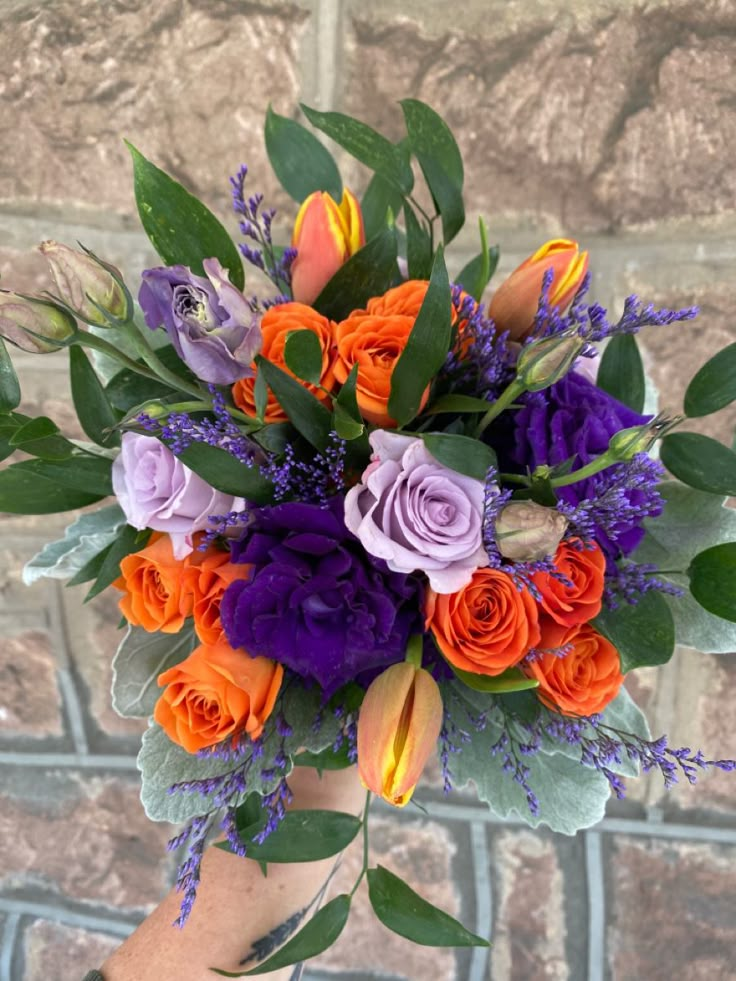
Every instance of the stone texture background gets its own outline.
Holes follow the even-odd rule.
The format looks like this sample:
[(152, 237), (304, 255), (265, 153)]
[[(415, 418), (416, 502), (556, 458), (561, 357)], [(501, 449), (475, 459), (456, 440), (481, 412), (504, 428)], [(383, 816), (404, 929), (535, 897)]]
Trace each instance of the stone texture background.
[[(228, 218), (228, 175), (246, 160), (257, 186), (282, 210), (285, 231), (294, 214), (268, 171), (261, 136), (265, 105), (291, 115), (299, 102), (347, 110), (395, 136), (400, 128), (399, 98), (416, 95), (442, 110), (465, 152), (470, 220), (455, 259), (457, 268), (474, 249), (474, 213), (484, 214), (503, 249), (501, 276), (545, 238), (563, 233), (582, 239), (591, 251), (596, 299), (616, 310), (632, 290), (667, 304), (701, 303), (698, 321), (644, 338), (648, 364), (668, 408), (680, 408), (684, 380), (717, 348), (736, 339), (733, 321), (736, 244), (736, 7), (731, 0), (470, 0), (459, 6), (432, 0), (283, 0), (0, 0), (0, 282), (26, 291), (48, 286), (34, 246), (45, 237), (83, 242), (133, 275), (153, 258), (137, 226), (125, 136)], [(656, 781), (644, 780), (594, 829), (571, 840), (496, 822), (464, 796), (444, 801), (430, 778), (420, 796), (430, 814), (408, 813), (377, 821), (376, 851), (432, 899), (495, 939), (492, 950), (454, 953), (412, 948), (381, 930), (364, 901), (337, 947), (307, 968), (310, 981), (340, 978), (640, 981), (736, 978), (736, 780), (720, 775), (664, 794)], [(107, 698), (116, 616), (109, 596), (83, 607), (79, 595), (44, 582), (26, 590), (18, 578), (21, 565), (64, 520), (0, 517), (0, 981), (73, 980), (104, 956), (159, 898), (169, 879), (163, 851), (168, 829), (148, 823), (138, 803), (134, 757), (140, 726), (114, 717)], [(724, 756), (736, 756), (733, 703), (736, 661), (681, 651), (666, 669), (641, 672), (632, 686), (657, 730)], [(72, 428), (63, 357), (20, 359), (25, 400)], [(730, 442), (733, 416), (709, 422), (708, 432)], [(344, 160), (345, 176), (359, 189), (366, 181), (356, 164)]]

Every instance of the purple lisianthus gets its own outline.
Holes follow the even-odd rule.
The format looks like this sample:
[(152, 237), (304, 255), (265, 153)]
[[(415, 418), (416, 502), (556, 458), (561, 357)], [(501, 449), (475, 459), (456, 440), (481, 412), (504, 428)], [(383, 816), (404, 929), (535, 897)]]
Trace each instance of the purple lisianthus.
[(258, 317), (254, 314), (242, 292), (229, 282), (228, 273), (215, 258), (202, 262), (207, 278), (193, 274), (186, 266), (158, 267), (143, 271), (139, 300), (148, 327), (155, 329), (164, 326), (177, 353), (199, 379), (212, 384), (227, 385), (252, 374), (251, 363), (261, 348), (261, 334)]
[(420, 630), (420, 584), (417, 578), (390, 572), (383, 563), (370, 558), (346, 528), (342, 516), (342, 498), (333, 498), (328, 507), (296, 502), (252, 510), (248, 527), (241, 540), (230, 543), (233, 561), (251, 564), (250, 578), (235, 581), (227, 588), (221, 603), (221, 619), (229, 644), (254, 656), (266, 656), (319, 683), (327, 697), (351, 679), (403, 659), (410, 632)]
[(115, 494), (129, 524), (138, 530), (149, 528), (170, 534), (175, 558), (183, 558), (193, 550), (192, 536), (196, 532), (210, 527), (209, 517), (243, 509), (245, 504), (242, 498), (235, 498), (214, 489), (176, 457), (173, 452), (156, 438), (126, 431), (122, 437), (121, 451), (112, 466), (112, 481)]
[(427, 575), (432, 589), (438, 593), (453, 593), (467, 585), (476, 569), (489, 563), (482, 539), (482, 527), (484, 504), (484, 486), (482, 482), (445, 467), (432, 456), (421, 439), (376, 429), (369, 438), (374, 454), (359, 483), (349, 491), (345, 500), (345, 519), (347, 527), (357, 536), (369, 554), (384, 559), (393, 571), (406, 573), (421, 571)]
[[(612, 436), (620, 430), (644, 424), (651, 418), (631, 410), (574, 370), (548, 389), (524, 396), (525, 406), (514, 415), (514, 448), (510, 454), (516, 463), (531, 470), (540, 465), (556, 465), (572, 459), (573, 472), (605, 453)], [(650, 487), (640, 485), (620, 490), (626, 505), (627, 518), (620, 522), (606, 521), (606, 532), (599, 525), (594, 535), (609, 559), (614, 560), (633, 551), (645, 534), (640, 521), (630, 516), (638, 510), (644, 515), (658, 514), (659, 497), (656, 493), (655, 476)], [(558, 489), (557, 493), (562, 500), (573, 506), (583, 501), (594, 501), (618, 470), (623, 475), (629, 464), (620, 463), (599, 474)]]

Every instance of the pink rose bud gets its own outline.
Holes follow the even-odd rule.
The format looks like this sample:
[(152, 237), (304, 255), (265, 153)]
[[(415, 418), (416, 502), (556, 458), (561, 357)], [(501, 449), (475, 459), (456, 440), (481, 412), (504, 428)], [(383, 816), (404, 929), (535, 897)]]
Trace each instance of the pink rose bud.
[(370, 684), (362, 704), (358, 721), (357, 736), (358, 768), (360, 779), (365, 787), (395, 806), (403, 807), (410, 799), (426, 763), (435, 748), (442, 724), (443, 708), (439, 687), (429, 672), (407, 661), (389, 667)]
[(588, 251), (580, 252), (577, 241), (565, 239), (554, 239), (547, 242), (523, 262), (500, 286), (491, 298), (488, 314), (500, 331), (508, 331), (512, 340), (523, 340), (532, 328), (537, 310), (545, 272), (552, 268), (553, 276), (548, 302), (562, 311), (570, 303), (586, 274), (588, 267)]
[(115, 267), (108, 267), (86, 252), (81, 252), (54, 241), (44, 241), (38, 248), (48, 261), (59, 298), (88, 322), (104, 326), (109, 322), (102, 311), (107, 311), (113, 318), (126, 319), (129, 312), (125, 293), (121, 287), (122, 277)]
[(26, 298), (13, 292), (0, 289), (0, 336), (24, 350), (36, 353), (46, 353), (59, 350), (62, 345), (58, 343), (66, 340), (77, 331), (76, 324), (72, 317), (53, 303), (33, 298)]
[(303, 202), (297, 216), (291, 244), (297, 249), (297, 256), (292, 266), (292, 291), (294, 300), (308, 305), (315, 300), (323, 288), (342, 265), (366, 243), (360, 204), (350, 191), (345, 189), (339, 206), (328, 193), (319, 191), (312, 193)]

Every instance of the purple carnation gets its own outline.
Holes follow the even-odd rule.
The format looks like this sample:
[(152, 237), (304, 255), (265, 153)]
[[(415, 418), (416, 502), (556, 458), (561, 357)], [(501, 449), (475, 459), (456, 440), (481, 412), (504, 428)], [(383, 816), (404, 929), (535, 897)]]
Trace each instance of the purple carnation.
[[(619, 430), (644, 424), (651, 419), (632, 410), (576, 372), (571, 372), (545, 391), (527, 394), (524, 407), (515, 414), (514, 427), (515, 446), (511, 454), (516, 463), (531, 470), (540, 465), (556, 465), (572, 459), (572, 471), (576, 470), (603, 454), (607, 450), (610, 438)], [(598, 527), (595, 537), (609, 558), (614, 560), (633, 551), (645, 534), (640, 521), (630, 517), (605, 531)], [(601, 480), (610, 481), (614, 473), (630, 465), (621, 462), (598, 475), (558, 489), (558, 497), (574, 507), (584, 500), (596, 500)], [(629, 515), (639, 511), (643, 514), (658, 513), (657, 501), (650, 500), (656, 493), (654, 481), (651, 488), (639, 486), (624, 491)]]
[(228, 385), (253, 374), (251, 363), (260, 349), (262, 338), (258, 319), (242, 292), (229, 282), (228, 273), (215, 258), (203, 260), (206, 277), (193, 274), (189, 268), (181, 265), (148, 269), (143, 272), (139, 300), (148, 328), (155, 329), (164, 325), (175, 351), (200, 380), (217, 385)]
[(251, 564), (251, 578), (230, 584), (221, 602), (221, 618), (229, 644), (254, 656), (266, 656), (319, 683), (328, 697), (344, 684), (362, 674), (403, 659), (410, 633), (419, 629), (420, 583), (414, 576), (391, 572), (383, 561), (370, 558), (346, 527), (342, 516), (343, 498), (335, 497), (326, 508), (296, 501), (250, 511), (250, 523), (242, 539), (231, 544), (232, 561)]

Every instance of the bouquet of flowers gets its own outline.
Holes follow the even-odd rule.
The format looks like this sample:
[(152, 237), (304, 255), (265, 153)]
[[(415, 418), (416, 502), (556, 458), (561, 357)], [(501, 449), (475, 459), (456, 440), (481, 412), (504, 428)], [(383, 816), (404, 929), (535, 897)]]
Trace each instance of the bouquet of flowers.
[[(269, 158), (280, 183), (299, 206), (288, 248), (273, 242), (273, 212), (246, 190), (247, 168), (230, 180), (242, 241), (238, 247), (209, 209), (131, 146), (139, 217), (163, 264), (144, 271), (136, 302), (118, 270), (90, 252), (43, 242), (56, 289), (39, 297), (0, 291), (0, 330), (7, 341), (42, 353), (68, 349), (74, 405), (88, 442), (66, 438), (51, 419), (19, 413), (21, 392), (6, 346), (0, 340), (0, 459), (21, 455), (0, 472), (0, 511), (38, 514), (83, 509), (64, 535), (27, 563), (26, 581), (48, 576), (118, 591), (125, 633), (114, 660), (113, 705), (122, 716), (151, 718), (139, 755), (143, 803), (151, 819), (179, 823), (181, 924), (194, 903), (202, 851), (212, 832), (225, 831), (221, 846), (262, 863), (308, 861), (336, 855), (361, 833), (366, 843), (363, 870), (373, 908), (385, 926), (419, 943), (450, 946), (488, 943), (424, 900), (388, 869), (367, 867), (370, 795), (404, 807), (435, 748), (447, 791), (470, 782), (494, 813), (571, 834), (600, 820), (610, 793), (623, 797), (625, 777), (659, 769), (667, 786), (704, 770), (736, 766), (654, 738), (624, 686), (628, 671), (669, 661), (677, 643), (712, 652), (736, 650), (736, 513), (723, 505), (736, 491), (736, 453), (697, 432), (671, 431), (685, 419), (657, 414), (635, 339), (640, 330), (674, 329), (698, 311), (655, 309), (630, 296), (618, 321), (588, 300), (588, 254), (568, 239), (547, 241), (483, 301), (499, 256), (480, 220), (478, 255), (450, 278), (444, 252), (464, 224), (463, 163), (443, 118), (421, 101), (404, 100), (405, 137), (396, 144), (353, 117), (303, 107), (306, 120), (373, 172), (360, 202), (344, 186), (332, 155), (309, 128), (269, 110), (264, 131)], [(290, 809), (292, 767), (335, 769), (354, 764), (368, 793), (363, 815)], [(272, 957), (242, 974), (263, 973), (315, 955), (337, 938), (347, 919), (354, 890), (330, 901)], [(736, 400), (736, 343), (701, 366), (684, 395), (686, 418), (708, 415)], [(258, 297), (245, 289), (243, 258), (254, 270)]]

